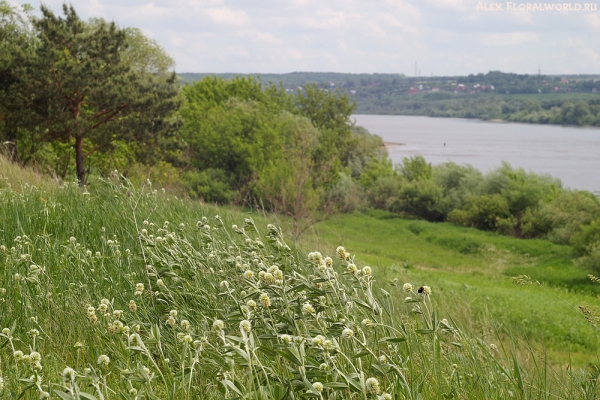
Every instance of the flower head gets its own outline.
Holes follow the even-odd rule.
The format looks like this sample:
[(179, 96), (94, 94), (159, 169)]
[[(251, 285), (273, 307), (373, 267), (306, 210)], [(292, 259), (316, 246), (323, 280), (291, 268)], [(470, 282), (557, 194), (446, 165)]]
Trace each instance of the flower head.
[(224, 329), (224, 325), (225, 326), (223, 321), (219, 319), (218, 319), (214, 321), (212, 326), (213, 330), (217, 331), (221, 331)]
[(313, 386), (316, 391), (320, 393), (324, 390), (324, 385), (320, 382), (317, 382), (313, 383)]
[(365, 384), (367, 393), (378, 394), (379, 394), (380, 390), (380, 386), (379, 382), (376, 378), (372, 377), (366, 380)]
[(346, 339), (350, 339), (354, 334), (354, 332), (353, 330), (349, 328), (345, 328), (342, 332), (342, 338)]
[(97, 361), (97, 363), (101, 366), (106, 367), (108, 366), (110, 362), (110, 358), (106, 355), (102, 354), (104, 355), (100, 355)]
[(267, 308), (271, 306), (271, 301), (269, 297), (266, 293), (261, 293), (260, 297), (259, 295), (259, 300), (262, 306), (262, 307)]
[(239, 325), (241, 330), (247, 333), (249, 333), (251, 330), (251, 322), (247, 320), (242, 320)]
[(306, 302), (302, 307), (302, 313), (305, 314), (313, 314), (315, 313), (315, 309), (314, 308), (310, 303), (311, 302)]

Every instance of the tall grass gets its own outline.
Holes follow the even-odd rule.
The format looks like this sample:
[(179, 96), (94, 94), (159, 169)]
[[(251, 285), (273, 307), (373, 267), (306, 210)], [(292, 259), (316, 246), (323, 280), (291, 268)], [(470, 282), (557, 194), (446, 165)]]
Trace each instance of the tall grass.
[[(460, 307), (448, 313), (439, 301), (438, 289), (397, 280), (382, 288), (379, 269), (359, 265), (347, 250), (340, 247), (329, 255), (296, 247), (279, 228), (260, 217), (194, 203), (163, 194), (148, 183), (139, 189), (117, 176), (82, 190), (72, 183), (50, 190), (27, 185), (20, 192), (8, 187), (0, 188), (0, 280), (0, 322), (2, 345), (0, 352), (1, 395), (6, 398), (119, 399), (195, 399), (199, 398), (278, 399), (308, 398), (327, 399), (418, 399), (597, 398), (596, 370), (554, 370), (547, 365), (541, 352), (515, 343), (501, 325), (476, 323), (461, 317)], [(462, 304), (459, 294), (454, 303)]]

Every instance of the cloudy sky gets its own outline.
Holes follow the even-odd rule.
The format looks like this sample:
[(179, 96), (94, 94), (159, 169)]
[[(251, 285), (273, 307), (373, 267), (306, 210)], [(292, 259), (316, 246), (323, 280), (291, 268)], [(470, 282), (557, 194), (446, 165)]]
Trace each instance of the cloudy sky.
[[(402, 73), (413, 76), (416, 62), (423, 75), (460, 75), (497, 70), (520, 73), (537, 73), (539, 67), (544, 74), (600, 73), (600, 11), (584, 11), (585, 4), (591, 4), (600, 10), (600, 3), (571, 2), (571, 9), (581, 7), (582, 11), (537, 11), (534, 6), (544, 7), (565, 1), (548, 0), (540, 2), (500, 2), (465, 0), (160, 0), (72, 0), (73, 5), (82, 18), (103, 17), (120, 25), (138, 27), (161, 44), (176, 59), (178, 72), (203, 72), (276, 73), (307, 71)], [(56, 13), (61, 10), (62, 0), (44, 0)], [(519, 4), (530, 5), (532, 10), (518, 11)]]

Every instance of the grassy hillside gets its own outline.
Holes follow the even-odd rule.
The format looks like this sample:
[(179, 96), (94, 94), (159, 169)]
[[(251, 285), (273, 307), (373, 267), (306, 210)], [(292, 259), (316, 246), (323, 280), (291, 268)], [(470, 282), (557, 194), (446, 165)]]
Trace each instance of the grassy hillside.
[[(148, 184), (137, 189), (117, 175), (106, 181), (95, 181), (84, 191), (73, 185), (19, 186), (0, 185), (0, 344), (0, 394), (3, 398), (122, 399), (249, 398), (408, 399), (469, 398), (595, 398), (597, 371), (583, 366), (597, 363), (598, 336), (574, 307), (582, 302), (597, 306), (594, 286), (577, 284), (586, 274), (571, 265), (569, 249), (542, 241), (522, 241), (449, 225), (402, 219), (383, 213), (342, 215), (320, 224), (296, 246), (290, 238), (273, 223), (278, 217), (204, 205), (173, 197)], [(517, 286), (510, 281), (514, 273), (525, 273), (556, 286)], [(343, 244), (350, 253), (336, 247)]]
[[(575, 362), (579, 365), (598, 362), (598, 332), (582, 318), (577, 306), (581, 304), (600, 306), (598, 298), (600, 285), (591, 282), (587, 276), (590, 272), (574, 265), (571, 259), (571, 247), (554, 244), (546, 240), (523, 240), (445, 223), (430, 223), (425, 221), (404, 219), (392, 214), (379, 211), (373, 211), (367, 214), (339, 215), (317, 226), (314, 237), (305, 239), (326, 251), (339, 243), (353, 250), (361, 262), (372, 266), (388, 280), (396, 279), (434, 286), (443, 293), (443, 305), (450, 314), (457, 309), (475, 319), (481, 318), (501, 324), (522, 339), (545, 344), (552, 360), (557, 363)], [(524, 274), (541, 283), (524, 287), (515, 284), (513, 278)]]

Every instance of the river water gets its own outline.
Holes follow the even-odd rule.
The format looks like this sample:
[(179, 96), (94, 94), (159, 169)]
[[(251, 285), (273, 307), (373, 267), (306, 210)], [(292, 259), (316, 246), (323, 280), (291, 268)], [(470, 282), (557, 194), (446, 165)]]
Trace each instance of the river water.
[(357, 124), (364, 127), (374, 134), (381, 136), (386, 144), (389, 156), (395, 164), (401, 162), (403, 158), (413, 155), (421, 155), (434, 165), (449, 161), (459, 164), (469, 164), (484, 172), (500, 166), (502, 161), (507, 161), (514, 167), (521, 167), (528, 171), (549, 174), (562, 180), (564, 186), (574, 189), (583, 189), (593, 191), (600, 191), (600, 129), (512, 123), (500, 123), (475, 120), (447, 118), (434, 118), (414, 116), (352, 115)]

